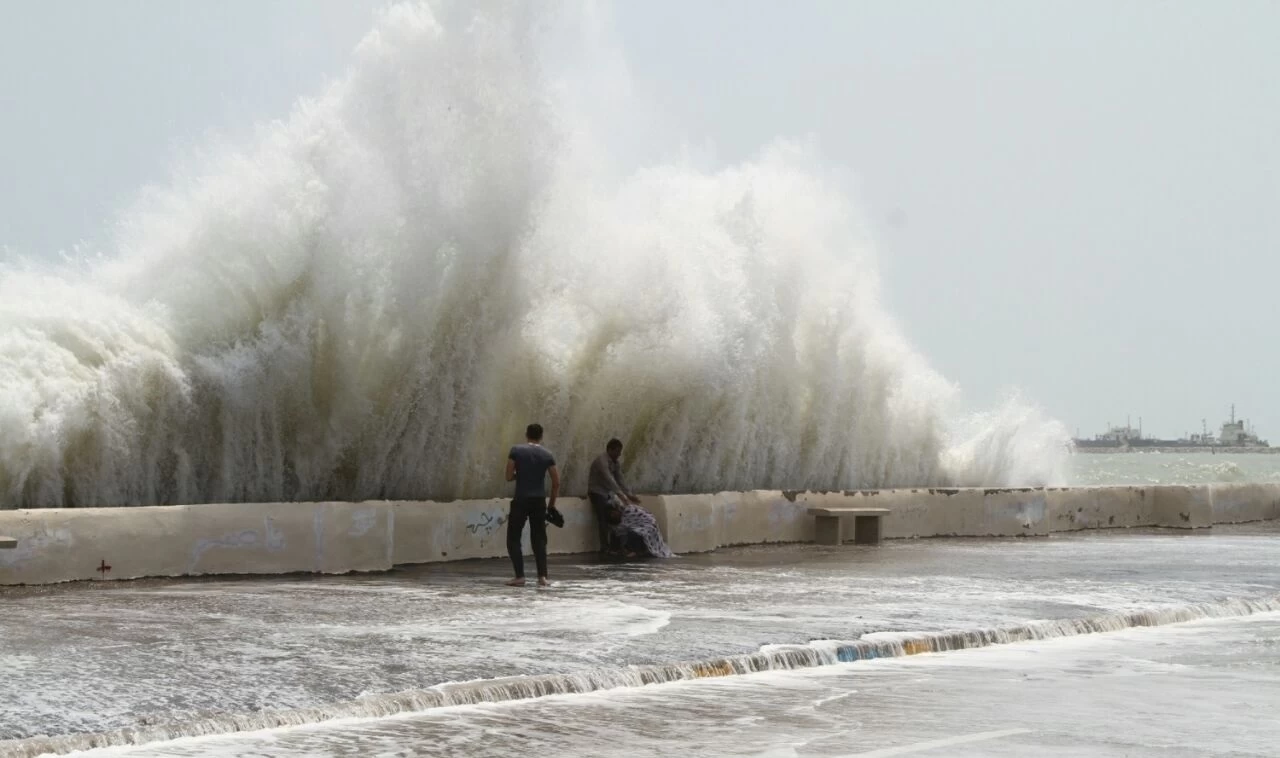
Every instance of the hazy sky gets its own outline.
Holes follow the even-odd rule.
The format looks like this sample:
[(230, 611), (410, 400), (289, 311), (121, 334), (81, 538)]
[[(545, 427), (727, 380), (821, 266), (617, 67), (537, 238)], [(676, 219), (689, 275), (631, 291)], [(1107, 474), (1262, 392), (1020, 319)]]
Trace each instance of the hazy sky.
[[(1151, 432), (1174, 436), (1223, 419), (1231, 402), (1274, 442), (1280, 442), (1280, 357), (1274, 342), (1280, 317), (1280, 2), (1026, 2), (634, 2), (614, 4), (611, 12), (635, 90), (661, 111), (673, 153), (682, 142), (710, 150), (718, 161), (736, 162), (778, 136), (812, 137), (825, 159), (848, 170), (879, 242), (887, 304), (915, 345), (978, 406), (991, 404), (1012, 386), (1087, 436), (1130, 414)], [(235, 138), (261, 121), (286, 116), (294, 100), (341, 73), (351, 47), (368, 29), (374, 2), (4, 0), (0, 13), (0, 245), (41, 256), (102, 235), (104, 226), (144, 183), (163, 181), (173, 156), (215, 132)]]

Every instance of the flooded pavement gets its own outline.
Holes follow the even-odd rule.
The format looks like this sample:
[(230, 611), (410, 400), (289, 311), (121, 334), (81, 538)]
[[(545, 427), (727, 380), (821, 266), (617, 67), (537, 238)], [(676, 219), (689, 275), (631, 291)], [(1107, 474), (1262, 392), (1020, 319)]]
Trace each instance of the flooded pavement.
[[(0, 754), (29, 754), (31, 737), (66, 737), (61, 746), (82, 744), (74, 736), (133, 729), (166, 739), (144, 754), (432, 754), (461, 737), (440, 724), (475, 722), (465, 755), (509, 754), (520, 734), (540, 745), (550, 736), (494, 727), (494, 719), (533, 723), (569, 708), (582, 722), (556, 714), (547, 748), (572, 756), (693, 750), (696, 735), (670, 725), (659, 735), (646, 719), (716, 722), (724, 734), (697, 754), (843, 755), (892, 745), (1027, 728), (973, 715), (979, 706), (1047, 713), (1051, 706), (1025, 703), (1046, 675), (1079, 701), (1077, 719), (1101, 707), (1086, 683), (1103, 676), (1137, 685), (1135, 709), (1227, 676), (1249, 702), (1269, 703), (1275, 687), (1275, 613), (991, 647), (822, 666), (640, 687), (626, 686), (643, 666), (659, 669), (823, 641), (856, 641), (868, 635), (968, 630), (1277, 596), (1280, 591), (1280, 526), (1266, 524), (1192, 532), (1118, 530), (1030, 539), (892, 541), (878, 548), (795, 546), (745, 548), (633, 565), (600, 564), (587, 559), (554, 561), (550, 590), (506, 588), (506, 562), (484, 561), (416, 567), (379, 575), (97, 583), (0, 591), (5, 612), (0, 621)], [(507, 703), (458, 706), (378, 719), (429, 701), (396, 693), (435, 693), (448, 683), (470, 682), (490, 699), (507, 684), (488, 681), (512, 676), (552, 681), (561, 676), (610, 685), (605, 691)], [(794, 691), (858, 702), (856, 728), (792, 717)], [(1167, 682), (1138, 685), (1149, 667), (1124, 680), (1115, 658), (1162, 659), (1156, 640), (1175, 640), (1180, 657)], [(1034, 739), (1022, 733), (949, 744), (941, 755), (984, 755)], [(310, 708), (299, 724), (245, 735), (217, 736), (277, 722), (264, 715)], [(1240, 656), (1214, 664), (1212, 635), (1194, 629), (1229, 630)], [(1122, 643), (1131, 647), (1099, 657), (1093, 669), (1062, 657), (1067, 650), (1100, 651)], [(1071, 739), (1048, 741), (1042, 724), (1034, 748), (1074, 749)], [(871, 712), (863, 698), (870, 681), (886, 683)], [(1041, 675), (1025, 668), (1029, 660), (1053, 662), (1063, 670)], [(799, 735), (786, 744), (750, 736), (758, 730)], [(636, 717), (630, 726), (609, 716), (620, 702)], [(602, 718), (621, 739), (592, 736)], [(1251, 754), (1243, 741), (1224, 754)]]

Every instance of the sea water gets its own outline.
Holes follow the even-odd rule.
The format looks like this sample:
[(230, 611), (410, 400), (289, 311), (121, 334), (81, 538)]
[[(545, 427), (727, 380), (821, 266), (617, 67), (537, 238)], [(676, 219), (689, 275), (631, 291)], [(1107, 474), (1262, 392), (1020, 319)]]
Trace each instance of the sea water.
[(1128, 484), (1132, 485), (1163, 484), (1193, 485), (1200, 484), (1264, 482), (1280, 482), (1280, 455), (1272, 453), (1148, 452), (1129, 453), (1088, 453), (1072, 455), (1070, 459), (1068, 480), (1074, 486)]

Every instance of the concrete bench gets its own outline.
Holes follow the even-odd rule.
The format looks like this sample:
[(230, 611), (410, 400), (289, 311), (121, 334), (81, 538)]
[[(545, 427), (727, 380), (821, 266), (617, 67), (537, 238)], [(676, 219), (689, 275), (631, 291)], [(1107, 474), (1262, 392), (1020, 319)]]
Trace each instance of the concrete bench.
[(17, 544), (16, 538), (4, 536), (0, 536), (0, 549), (11, 549), (16, 548)]
[(822, 545), (842, 545), (841, 520), (843, 516), (854, 516), (854, 544), (879, 544), (881, 537), (881, 518), (889, 513), (889, 509), (881, 508), (839, 507), (815, 507), (808, 509), (808, 513), (816, 517), (815, 543)]

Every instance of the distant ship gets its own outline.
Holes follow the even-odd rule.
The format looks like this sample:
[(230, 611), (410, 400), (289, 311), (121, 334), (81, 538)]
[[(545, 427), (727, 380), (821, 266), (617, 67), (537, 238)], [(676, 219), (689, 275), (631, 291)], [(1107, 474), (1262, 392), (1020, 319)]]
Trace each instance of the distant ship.
[(1202, 420), (1202, 433), (1187, 435), (1179, 439), (1162, 439), (1143, 436), (1141, 418), (1136, 431), (1128, 422), (1123, 426), (1108, 425), (1108, 431), (1091, 439), (1073, 438), (1074, 447), (1083, 452), (1101, 451), (1116, 452), (1159, 449), (1202, 450), (1216, 451), (1225, 449), (1238, 450), (1263, 451), (1280, 450), (1269, 445), (1268, 441), (1259, 438), (1254, 429), (1244, 420), (1236, 420), (1234, 403), (1230, 419), (1222, 423), (1220, 433), (1216, 436), (1208, 432), (1207, 426)]

